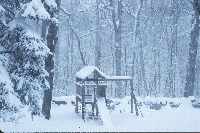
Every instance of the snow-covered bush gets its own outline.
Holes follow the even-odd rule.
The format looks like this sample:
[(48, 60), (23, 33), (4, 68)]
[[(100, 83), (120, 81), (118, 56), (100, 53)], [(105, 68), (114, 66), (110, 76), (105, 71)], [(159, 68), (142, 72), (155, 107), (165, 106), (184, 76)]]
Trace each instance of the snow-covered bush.
[(0, 122), (1, 120), (6, 121), (11, 121), (15, 119), (16, 118), (15, 116), (21, 105), (19, 100), (16, 96), (13, 89), (13, 85), (5, 68), (0, 63)]

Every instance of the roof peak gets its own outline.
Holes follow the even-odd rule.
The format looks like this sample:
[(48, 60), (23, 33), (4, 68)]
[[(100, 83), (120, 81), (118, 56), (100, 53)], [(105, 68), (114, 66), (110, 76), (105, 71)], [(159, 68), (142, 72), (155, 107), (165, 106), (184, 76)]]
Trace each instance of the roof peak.
[(85, 79), (91, 75), (93, 72), (94, 74), (94, 71), (98, 72), (98, 74), (101, 74), (99, 75), (105, 78), (109, 77), (101, 71), (100, 70), (100, 69), (95, 66), (85, 66), (79, 70), (76, 74), (76, 77), (81, 79)]

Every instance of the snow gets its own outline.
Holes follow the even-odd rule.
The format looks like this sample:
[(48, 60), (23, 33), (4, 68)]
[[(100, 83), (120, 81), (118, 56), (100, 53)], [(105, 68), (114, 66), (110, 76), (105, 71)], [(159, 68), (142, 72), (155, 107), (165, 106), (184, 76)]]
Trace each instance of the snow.
[(3, 66), (2, 65), (0, 61), (0, 73), (1, 77), (0, 75), (0, 80), (2, 83), (6, 83), (6, 87), (9, 89), (12, 88), (12, 84), (7, 72)]
[(5, 25), (6, 25), (4, 11), (5, 13), (5, 9), (0, 5), (0, 21)]
[(48, 55), (50, 52), (50, 51), (43, 41), (42, 42), (38, 34), (33, 32), (29, 30), (26, 30), (25, 34), (24, 35), (28, 38), (35, 38), (35, 40), (31, 40), (33, 41), (31, 43), (27, 43), (28, 48), (27, 46), (28, 50), (29, 49), (28, 51), (32, 51), (36, 54), (34, 55), (40, 56), (44, 56), (44, 57)]
[(119, 19), (117, 19), (116, 21), (117, 29), (119, 26)]
[(130, 80), (133, 79), (129, 76), (110, 76), (109, 79), (112, 80)]
[[(79, 83), (75, 83), (76, 85), (81, 86), (96, 86), (96, 84), (94, 83), (87, 83), (83, 84)], [(108, 85), (105, 83), (98, 83), (98, 85)]]
[(80, 78), (81, 79), (85, 79), (90, 76), (93, 75), (91, 74), (95, 72), (93, 71), (97, 71), (100, 75), (106, 79), (111, 80), (128, 80), (133, 79), (129, 76), (111, 76), (107, 75), (100, 71), (97, 67), (93, 66), (86, 66), (84, 67), (79, 71), (76, 73), (76, 77)]
[(97, 105), (98, 103), (98, 107), (101, 119), (102, 119), (104, 125), (111, 128), (113, 127), (110, 115), (109, 111), (106, 106), (105, 99), (104, 98), (98, 99), (97, 103), (98, 101)]
[(32, 0), (32, 1), (24, 5), (24, 11), (22, 15), (24, 17), (30, 17), (37, 18), (37, 17), (41, 19), (50, 19), (50, 15), (49, 14), (45, 9), (41, 1), (42, 0)]
[(84, 67), (79, 71), (76, 73), (76, 77), (80, 78), (81, 79), (85, 79), (91, 75), (94, 71), (97, 71), (102, 77), (106, 78), (107, 76), (107, 75), (100, 71), (97, 67), (93, 66), (86, 66)]
[[(16, 114), (15, 111), (12, 110), (15, 106), (18, 110), (18, 108), (22, 107), (20, 102), (16, 95), (14, 93), (13, 85), (8, 74), (6, 70), (1, 63), (0, 61), (0, 83), (6, 85), (2, 88), (1, 86), (0, 91), (0, 102), (1, 102), (4, 102), (0, 103), (0, 121), (11, 121), (15, 119), (18, 119), (20, 116), (20, 114)], [(5, 101), (8, 108), (1, 107), (3, 106), (1, 105), (5, 106), (4, 101)], [(1, 125), (0, 127), (1, 129)]]
[(8, 92), (10, 92), (8, 96), (7, 102), (8, 101), (12, 101), (12, 104), (15, 106), (19, 106), (20, 104), (18, 103), (20, 103), (17, 97), (13, 94), (12, 95), (13, 91), (13, 85), (9, 76), (6, 70), (1, 63), (0, 61), (0, 83), (5, 83), (5, 87), (7, 88)]
[(32, 132), (36, 131), (40, 132), (44, 131), (49, 132), (47, 131), (56, 132), (69, 132), (73, 131), (90, 132), (94, 131), (97, 132), (116, 132), (139, 131), (158, 132), (163, 131), (168, 132), (166, 131), (180, 132), (184, 131), (185, 132), (195, 132), (200, 131), (200, 127), (199, 125), (200, 121), (199, 117), (200, 113), (200, 109), (196, 109), (191, 106), (190, 99), (188, 98), (146, 98), (138, 97), (138, 101), (160, 101), (164, 100), (181, 102), (181, 106), (178, 108), (172, 108), (168, 105), (164, 107), (160, 110), (150, 110), (147, 106), (143, 106), (139, 109), (143, 112), (143, 118), (141, 115), (137, 117), (133, 114), (130, 113), (130, 106), (128, 103), (131, 97), (126, 97), (122, 99), (112, 99), (120, 102), (120, 103), (115, 110), (106, 112), (104, 104), (102, 103), (100, 108), (102, 117), (104, 121), (103, 125), (99, 124), (96, 120), (87, 120), (84, 122), (81, 118), (81, 114), (77, 115), (74, 111), (75, 106), (70, 103), (75, 100), (74, 96), (62, 97), (58, 97), (53, 99), (59, 100), (63, 100), (67, 101), (67, 105), (60, 105), (52, 104), (52, 110), (51, 112), (52, 116), (50, 120), (46, 120), (41, 117), (35, 117), (33, 122), (31, 119), (30, 112), (24, 111), (25, 115), (22, 119), (15, 123), (8, 122), (4, 123), (0, 123), (0, 127), (2, 131), (9, 132), (13, 131), (16, 132), (26, 132), (30, 131)]
[(5, 10), (0, 4), (0, 12), (4, 12)]
[(56, 4), (55, 0), (45, 0), (45, 2), (48, 6), (53, 8), (57, 8), (57, 4)]

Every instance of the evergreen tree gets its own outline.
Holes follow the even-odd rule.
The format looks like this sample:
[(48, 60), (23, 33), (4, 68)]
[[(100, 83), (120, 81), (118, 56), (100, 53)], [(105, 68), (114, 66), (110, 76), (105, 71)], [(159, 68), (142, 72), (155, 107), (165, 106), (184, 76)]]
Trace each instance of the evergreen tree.
[(26, 105), (29, 105), (31, 110), (32, 114), (36, 115), (41, 113), (41, 109), (42, 98), (44, 90), (49, 88), (49, 85), (45, 77), (48, 76), (48, 72), (45, 69), (45, 59), (48, 55), (50, 53), (48, 48), (45, 43), (42, 39), (40, 35), (40, 23), (44, 20), (49, 20), (50, 16), (44, 7), (44, 5), (41, 0), (24, 0), (20, 1), (16, 0), (17, 1), (9, 0), (4, 0), (0, 2), (0, 3), (5, 10), (5, 22), (1, 21), (0, 26), (1, 32), (0, 41), (0, 45), (7, 51), (12, 51), (8, 55), (9, 62), (7, 66), (8, 71), (12, 82), (14, 86), (14, 90), (17, 94), (21, 102)]

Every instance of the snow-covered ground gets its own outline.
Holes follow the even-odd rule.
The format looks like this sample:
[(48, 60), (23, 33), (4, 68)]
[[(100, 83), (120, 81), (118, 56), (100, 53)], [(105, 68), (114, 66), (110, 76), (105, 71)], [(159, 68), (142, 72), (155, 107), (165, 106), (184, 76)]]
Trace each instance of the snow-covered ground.
[[(200, 131), (200, 125), (199, 127), (200, 119), (200, 109), (193, 108), (191, 104), (190, 99), (180, 98), (173, 99), (171, 98), (148, 98), (150, 97), (142, 98), (138, 98), (138, 100), (146, 103), (151, 102), (163, 101), (163, 104), (166, 100), (169, 103), (171, 101), (182, 104), (177, 108), (172, 108), (168, 105), (164, 106), (159, 110), (151, 110), (148, 105), (143, 105), (140, 109), (142, 113), (143, 117), (141, 115), (137, 117), (133, 114), (130, 113), (130, 104), (128, 104), (130, 99), (128, 96), (120, 100), (115, 98), (115, 102), (120, 102), (113, 111), (108, 111), (109, 115), (102, 115), (110, 118), (102, 118), (110, 120), (110, 124), (107, 120), (103, 126), (97, 121), (88, 119), (84, 122), (81, 118), (82, 117), (74, 112), (74, 105), (71, 104), (71, 101), (75, 99), (72, 95), (71, 97), (63, 97), (60, 99), (65, 99), (68, 103), (65, 105), (57, 105), (53, 104), (51, 114), (53, 115), (49, 121), (42, 118), (35, 118), (33, 122), (31, 119), (31, 116), (26, 113), (26, 117), (21, 118), (18, 122), (12, 123), (7, 122), (5, 123), (0, 123), (0, 129), (5, 132), (16, 131), (67, 131), (99, 131), (97, 132), (104, 131), (175, 131), (184, 132), (188, 131), (191, 132), (195, 132)], [(107, 122), (110, 125), (105, 125)], [(26, 109), (23, 110), (26, 112)]]

